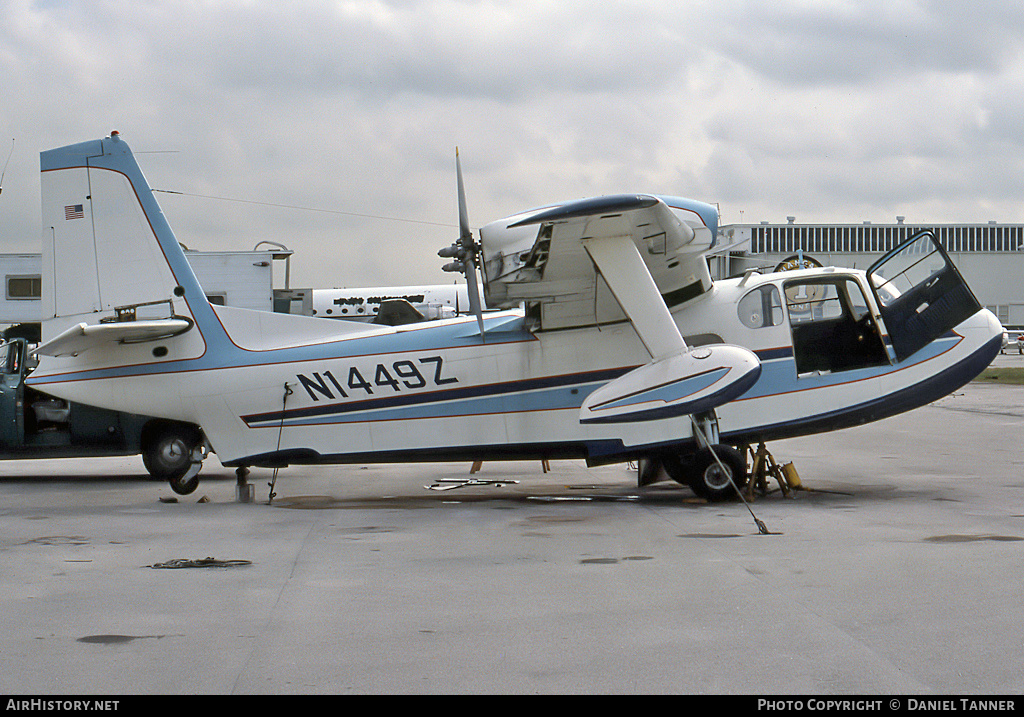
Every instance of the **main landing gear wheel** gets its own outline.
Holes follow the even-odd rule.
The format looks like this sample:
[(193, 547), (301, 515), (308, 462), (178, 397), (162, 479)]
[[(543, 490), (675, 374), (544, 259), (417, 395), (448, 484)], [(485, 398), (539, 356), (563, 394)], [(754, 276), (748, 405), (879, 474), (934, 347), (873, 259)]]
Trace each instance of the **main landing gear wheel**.
[(161, 429), (143, 448), (142, 455), (144, 465), (151, 475), (162, 480), (167, 480), (172, 490), (180, 495), (188, 495), (195, 491), (199, 483), (198, 470), (194, 470), (193, 453), (200, 445), (202, 439), (198, 431), (186, 426), (173, 426)]
[(712, 447), (714, 452), (708, 448), (703, 448), (687, 459), (680, 456), (674, 456), (664, 461), (665, 468), (671, 478), (677, 482), (688, 486), (699, 496), (711, 502), (718, 502), (737, 497), (737, 490), (743, 489), (748, 480), (745, 455), (733, 447), (719, 444)]

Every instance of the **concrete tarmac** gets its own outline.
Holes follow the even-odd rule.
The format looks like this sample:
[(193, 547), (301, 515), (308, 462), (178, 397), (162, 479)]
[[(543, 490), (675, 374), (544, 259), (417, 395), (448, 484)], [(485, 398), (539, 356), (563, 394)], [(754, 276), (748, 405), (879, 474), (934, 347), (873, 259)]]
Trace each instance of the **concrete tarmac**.
[[(806, 489), (786, 497), (779, 490), (757, 498), (750, 507), (772, 534), (762, 535), (743, 503), (705, 504), (685, 488), (666, 481), (641, 490), (627, 466), (587, 469), (581, 462), (554, 461), (546, 474), (539, 463), (487, 463), (471, 477), (468, 464), (368, 465), (288, 468), (279, 473), (276, 498), (268, 505), (270, 471), (254, 470), (255, 503), (236, 503), (234, 473), (209, 459), (197, 493), (182, 498), (146, 476), (140, 458), (0, 462), (0, 693), (29, 695), (504, 693), (906, 694), (1014, 695), (1024, 691), (1024, 628), (1019, 602), (1024, 590), (1023, 388), (974, 383), (932, 405), (876, 424), (769, 445), (779, 463), (793, 461)], [(423, 488), (441, 479), (519, 480), (503, 487), (477, 486), (442, 492)], [(1024, 365), (1024, 358), (1011, 353), (996, 362)], [(176, 560), (192, 561), (189, 568), (155, 567)], [(199, 567), (207, 557), (227, 565)]]

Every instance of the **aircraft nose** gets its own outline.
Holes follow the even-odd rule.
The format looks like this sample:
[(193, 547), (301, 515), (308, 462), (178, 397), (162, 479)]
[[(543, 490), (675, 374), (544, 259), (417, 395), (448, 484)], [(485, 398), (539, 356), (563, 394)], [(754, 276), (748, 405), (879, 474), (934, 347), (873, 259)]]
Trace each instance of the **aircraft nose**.
[(976, 347), (975, 352), (979, 358), (984, 354), (990, 362), (997, 355), (1002, 342), (1003, 328), (996, 316), (989, 309), (982, 309), (964, 323), (958, 330)]
[(989, 309), (983, 309), (973, 318), (978, 322), (979, 328), (985, 331), (985, 333), (991, 336), (1002, 336), (1003, 328), (996, 316)]

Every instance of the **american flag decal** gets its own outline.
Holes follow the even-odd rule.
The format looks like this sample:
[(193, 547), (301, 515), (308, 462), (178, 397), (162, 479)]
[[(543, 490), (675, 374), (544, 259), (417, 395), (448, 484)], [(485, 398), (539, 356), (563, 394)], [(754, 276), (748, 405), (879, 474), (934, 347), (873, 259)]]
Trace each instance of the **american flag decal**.
[(77, 205), (65, 206), (65, 219), (68, 220), (84, 218), (84, 209), (83, 205), (79, 204)]

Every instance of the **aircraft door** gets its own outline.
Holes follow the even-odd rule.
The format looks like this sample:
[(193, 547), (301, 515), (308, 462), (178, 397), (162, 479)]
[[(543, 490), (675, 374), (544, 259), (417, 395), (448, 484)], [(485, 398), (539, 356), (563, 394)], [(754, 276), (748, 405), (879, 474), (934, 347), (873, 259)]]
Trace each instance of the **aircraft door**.
[(867, 273), (898, 362), (903, 361), (932, 341), (938, 338), (980, 310), (981, 306), (944, 250), (929, 230), (915, 235), (887, 254), (869, 268)]
[(792, 334), (794, 358), (798, 375), (837, 372), (889, 364), (890, 360), (878, 328), (871, 313), (867, 298), (859, 283), (851, 276), (832, 275), (802, 278), (785, 282), (784, 291)]

